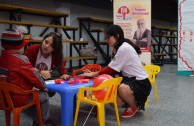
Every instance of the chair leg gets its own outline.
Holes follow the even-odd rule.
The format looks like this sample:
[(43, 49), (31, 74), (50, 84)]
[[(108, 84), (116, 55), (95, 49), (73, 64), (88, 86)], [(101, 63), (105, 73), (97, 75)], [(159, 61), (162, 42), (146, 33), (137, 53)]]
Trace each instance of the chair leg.
[[(97, 108), (98, 109), (96, 105), (96, 113), (98, 123), (99, 121), (99, 116), (97, 110), (98, 112)], [(104, 106), (105, 119), (107, 119), (106, 106)]]
[(40, 106), (40, 103), (36, 103), (37, 115), (38, 115), (39, 125), (42, 126), (43, 126), (42, 118)]
[(11, 111), (9, 111), (5, 110), (6, 123), (6, 126), (10, 126), (10, 117)]
[(155, 90), (156, 102), (158, 102), (157, 92), (156, 83), (153, 83), (155, 88)]
[(118, 125), (119, 126), (120, 126), (120, 122), (118, 110), (117, 103), (115, 101), (114, 105), (116, 114)]
[(100, 122), (98, 111), (98, 108), (96, 104), (96, 109), (97, 121)]
[(13, 110), (13, 126), (19, 126), (20, 124), (20, 114), (21, 110), (17, 109), (15, 110)]
[(97, 106), (97, 111), (98, 109), (97, 114), (101, 116), (98, 116), (99, 120), (100, 126), (105, 126), (105, 115), (104, 108), (104, 104), (100, 105), (102, 104), (98, 105)]
[(147, 99), (145, 103), (145, 105), (148, 105), (148, 96)]
[(74, 119), (74, 124), (72, 125), (76, 126), (78, 115), (80, 103), (80, 102), (79, 98), (77, 101), (77, 105)]

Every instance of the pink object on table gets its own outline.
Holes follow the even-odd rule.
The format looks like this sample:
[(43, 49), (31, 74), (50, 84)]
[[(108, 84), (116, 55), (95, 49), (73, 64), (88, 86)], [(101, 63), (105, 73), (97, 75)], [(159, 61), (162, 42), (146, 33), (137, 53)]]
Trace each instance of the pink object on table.
[(89, 79), (82, 79), (84, 80), (79, 80), (79, 83), (88, 83), (89, 81)]
[(69, 81), (66, 83), (70, 84), (76, 82), (73, 80)]

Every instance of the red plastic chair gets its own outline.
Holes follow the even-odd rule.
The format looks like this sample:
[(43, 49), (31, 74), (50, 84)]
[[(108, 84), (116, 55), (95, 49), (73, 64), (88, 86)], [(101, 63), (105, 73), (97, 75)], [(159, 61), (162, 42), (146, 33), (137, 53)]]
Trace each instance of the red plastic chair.
[[(42, 126), (43, 126), (41, 113), (39, 97), (39, 91), (35, 89), (34, 90), (30, 90), (26, 91), (13, 84), (4, 82), (0, 82), (0, 110), (4, 110), (5, 111), (6, 121), (6, 126), (10, 126), (10, 115), (12, 110), (13, 112), (13, 126), (19, 126), (20, 122), (20, 114), (22, 110), (27, 108), (35, 104), (36, 105), (39, 122), (39, 125)], [(33, 98), (31, 102), (22, 106), (18, 107), (14, 107), (14, 105), (12, 99), (10, 95), (10, 91), (11, 92), (19, 94), (27, 95), (28, 94), (33, 94)]]
[[(88, 70), (92, 72), (100, 71), (101, 70), (101, 66), (98, 64), (88, 64), (86, 65), (80, 69), (73, 71), (72, 76), (74, 78), (87, 79), (89, 79), (87, 77), (83, 77), (77, 76), (75, 75), (79, 72), (86, 72), (86, 70)], [(94, 78), (89, 78), (91, 80)]]

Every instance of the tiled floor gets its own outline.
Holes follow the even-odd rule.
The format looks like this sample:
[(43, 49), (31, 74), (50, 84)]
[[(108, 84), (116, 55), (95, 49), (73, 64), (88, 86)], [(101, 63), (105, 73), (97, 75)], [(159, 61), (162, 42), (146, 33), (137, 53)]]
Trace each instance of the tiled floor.
[[(121, 126), (194, 126), (194, 77), (184, 76), (176, 76), (177, 66), (175, 65), (166, 64), (163, 66), (159, 66), (161, 67), (161, 71), (158, 75), (156, 79), (156, 83), (158, 92), (158, 102), (155, 101), (155, 97), (154, 86), (152, 89), (151, 95), (150, 95), (148, 104), (146, 107), (146, 111), (139, 111), (131, 118), (124, 118), (120, 117)], [(56, 96), (50, 98), (50, 107), (51, 111), (52, 119), (55, 123), (56, 126), (60, 126), (60, 98), (58, 94), (54, 95)], [(92, 106), (85, 104), (81, 104), (81, 106), (77, 124), (78, 126), (82, 126)], [(116, 126), (117, 124), (114, 108), (113, 108), (108, 105), (106, 107), (107, 113), (106, 126)], [(99, 125), (96, 119), (96, 113), (94, 109), (86, 122), (85, 126), (97, 126)], [(32, 122), (31, 118), (27, 114), (27, 112), (23, 112), (21, 116), (21, 126), (31, 126)], [(0, 110), (0, 126), (5, 126), (4, 112)], [(121, 115), (124, 110), (123, 108), (119, 108), (119, 114)]]

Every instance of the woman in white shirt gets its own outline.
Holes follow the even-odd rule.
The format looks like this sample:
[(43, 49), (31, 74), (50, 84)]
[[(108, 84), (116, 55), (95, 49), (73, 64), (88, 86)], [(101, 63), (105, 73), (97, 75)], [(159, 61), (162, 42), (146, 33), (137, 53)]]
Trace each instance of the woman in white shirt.
[(112, 25), (106, 30), (105, 31), (106, 40), (107, 44), (111, 47), (114, 47), (114, 56), (112, 60), (108, 65), (108, 66), (104, 68), (100, 71), (96, 72), (85, 73), (79, 76), (83, 76), (94, 77), (103, 74), (107, 74), (111, 75), (115, 73), (119, 73), (119, 75), (123, 77), (123, 79), (118, 89), (117, 101), (117, 105), (120, 106), (126, 107), (125, 111), (122, 115), (122, 117), (131, 117), (136, 113), (138, 109), (141, 110), (145, 110), (144, 108), (146, 100), (150, 93), (151, 89), (151, 84), (148, 78), (148, 76), (146, 72), (141, 63), (141, 61), (139, 57), (139, 54), (141, 54), (140, 48), (136, 45), (130, 40), (124, 38), (124, 33), (121, 27), (117, 25)]

